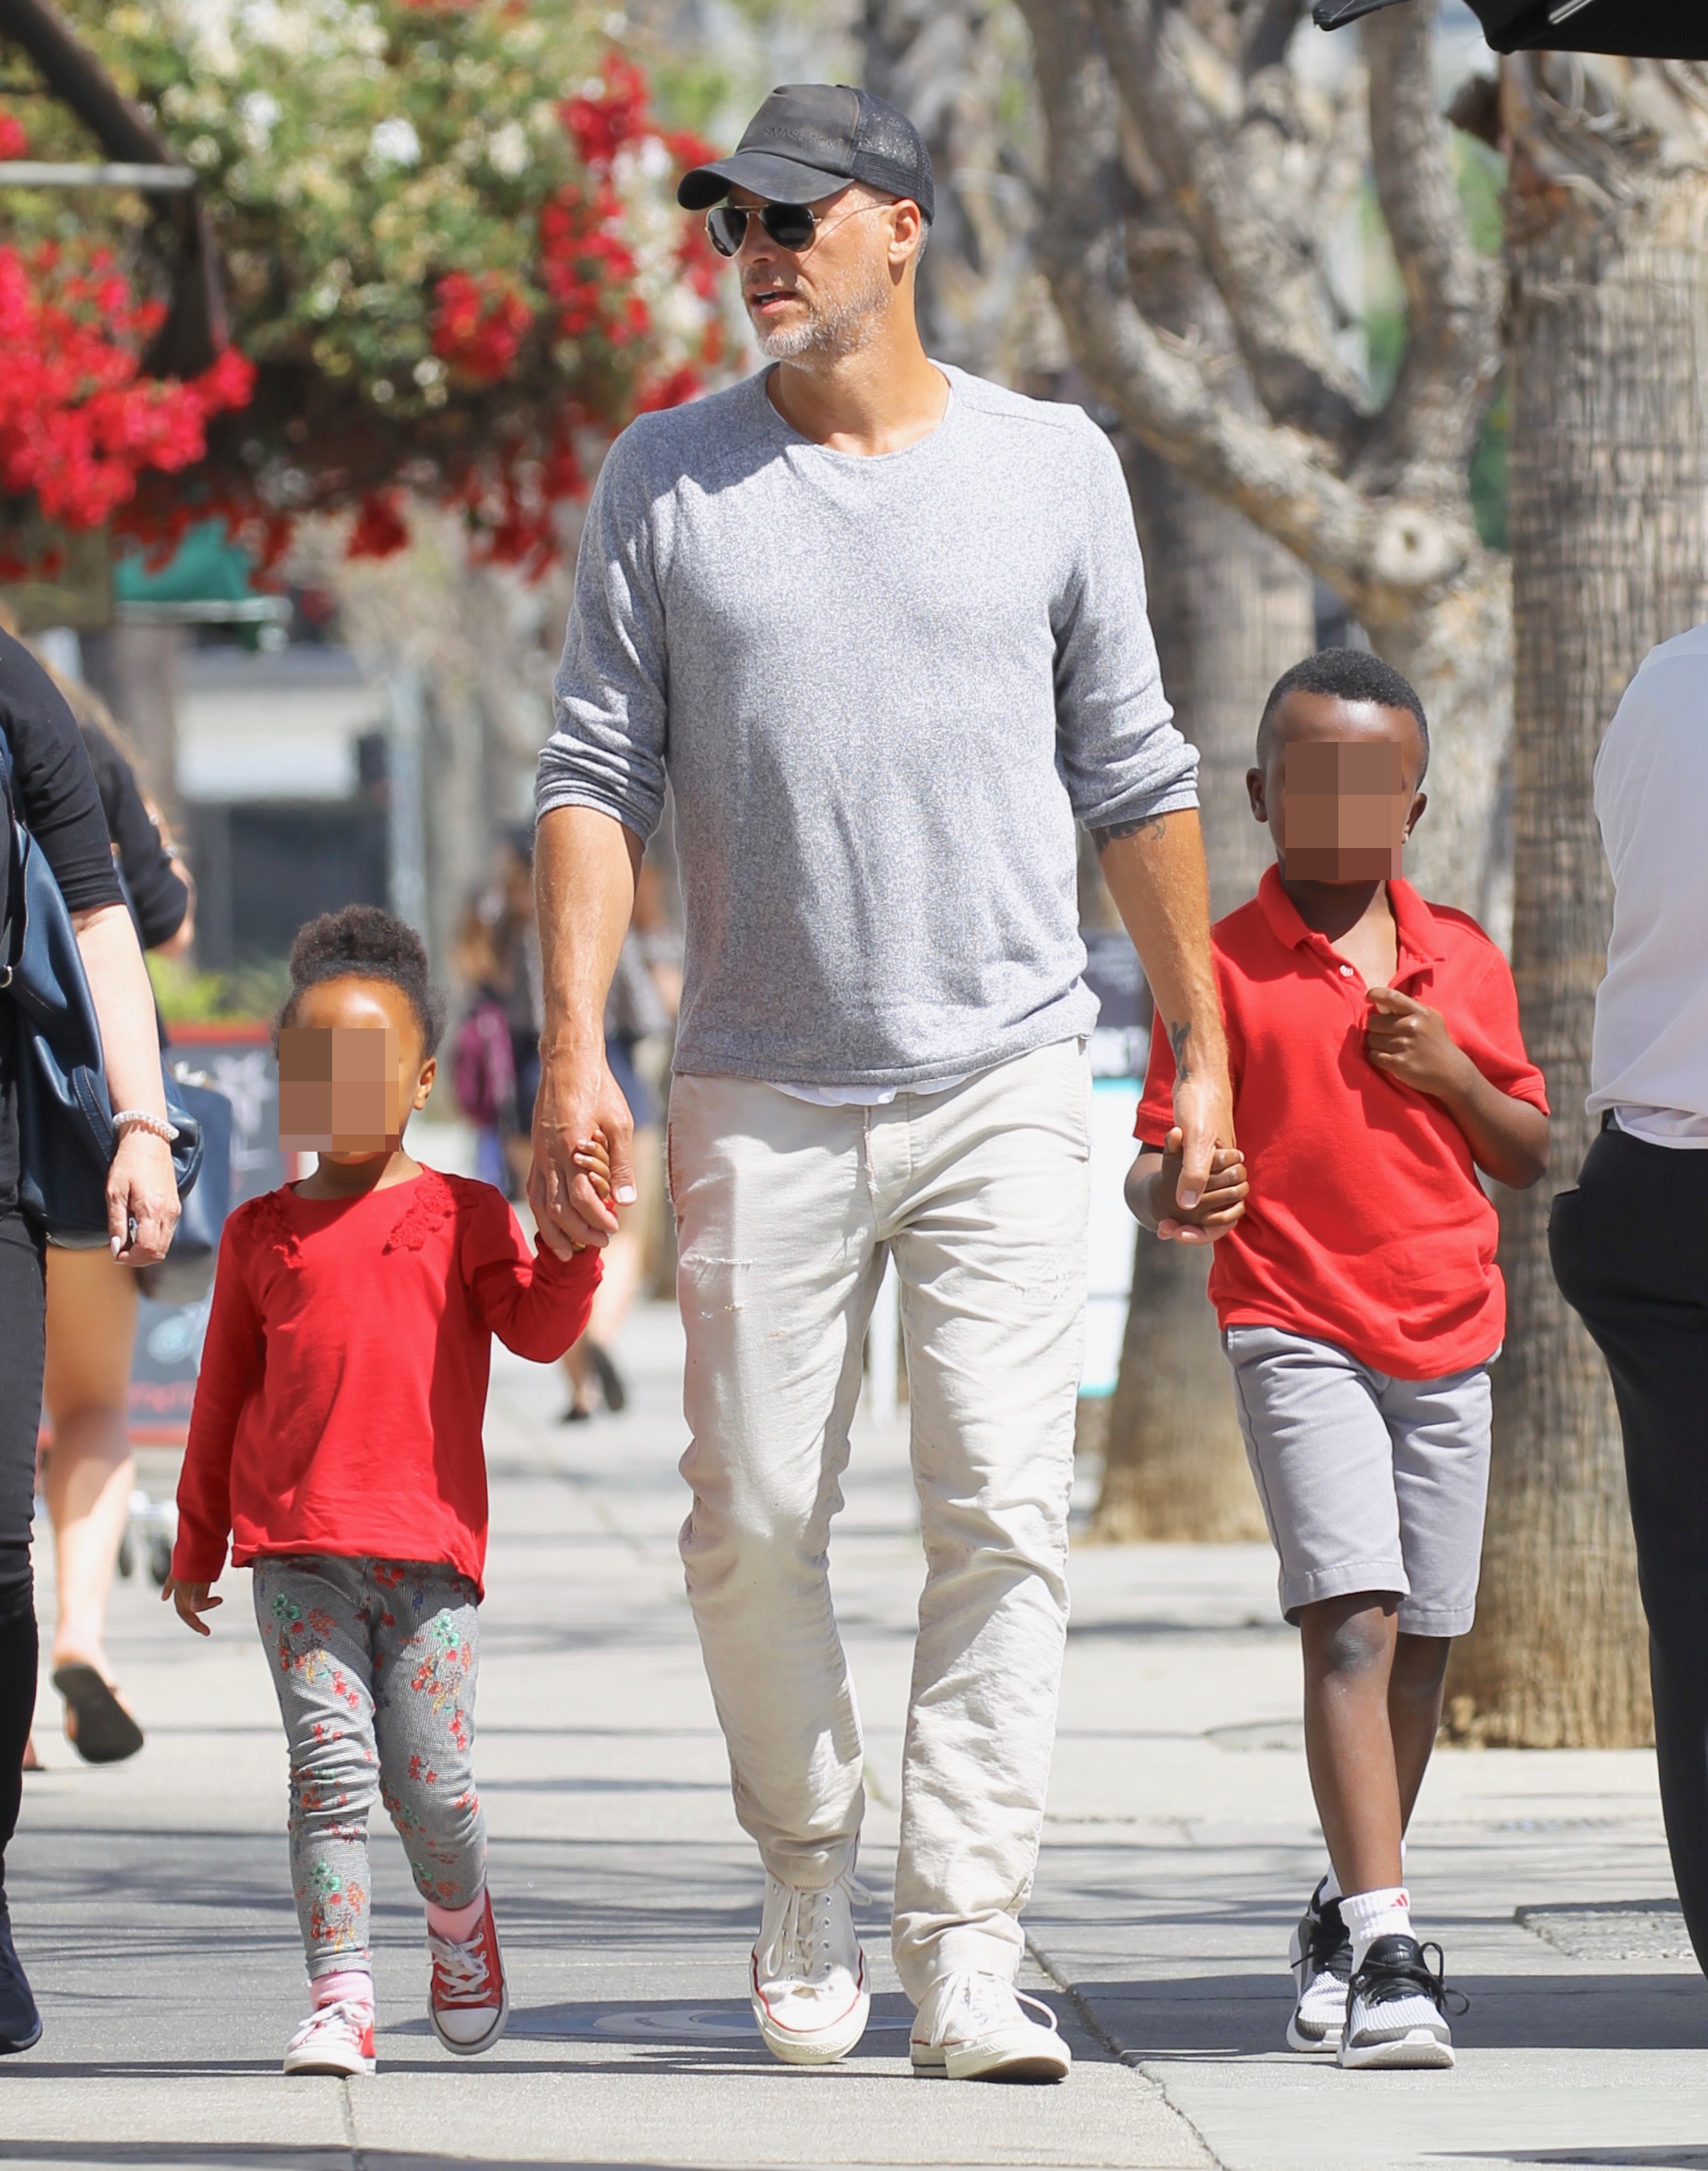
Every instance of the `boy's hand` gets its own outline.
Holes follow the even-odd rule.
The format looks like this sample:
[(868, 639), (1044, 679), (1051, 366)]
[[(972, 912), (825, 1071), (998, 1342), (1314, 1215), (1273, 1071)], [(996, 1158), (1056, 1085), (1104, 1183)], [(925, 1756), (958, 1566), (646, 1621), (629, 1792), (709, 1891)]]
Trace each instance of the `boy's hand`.
[(1168, 1134), (1160, 1160), (1148, 1185), (1150, 1214), (1140, 1214), (1162, 1240), (1202, 1245), (1222, 1237), (1242, 1217), (1249, 1187), (1245, 1165), (1237, 1149), (1216, 1148), (1200, 1199), (1190, 1210), (1181, 1206), (1177, 1193), (1183, 1166), (1184, 1134), (1177, 1125)]
[(206, 1638), (211, 1633), (208, 1626), (197, 1616), (222, 1605), (223, 1599), (210, 1595), (211, 1585), (206, 1581), (193, 1582), (169, 1576), (161, 1588), (161, 1600), (173, 1602), (181, 1620), (198, 1634)]
[(1442, 1099), (1463, 1093), (1478, 1075), (1473, 1064), (1451, 1037), (1441, 1013), (1393, 989), (1376, 987), (1367, 990), (1366, 1048), (1372, 1066), (1417, 1091)]

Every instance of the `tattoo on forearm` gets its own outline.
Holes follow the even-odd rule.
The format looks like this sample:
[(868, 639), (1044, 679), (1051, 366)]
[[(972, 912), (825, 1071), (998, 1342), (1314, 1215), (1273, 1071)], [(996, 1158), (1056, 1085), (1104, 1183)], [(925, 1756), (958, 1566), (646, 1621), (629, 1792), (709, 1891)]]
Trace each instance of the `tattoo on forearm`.
[(1187, 1053), (1191, 1032), (1190, 1022), (1177, 1025), (1169, 1024), (1167, 1027), (1169, 1039), (1175, 1063), (1177, 1081), (1185, 1081), (1192, 1075)]
[(1105, 827), (1094, 828), (1092, 834), (1095, 846), (1100, 855), (1115, 841), (1139, 834), (1148, 835), (1160, 832), (1165, 825), (1165, 816), (1153, 814)]

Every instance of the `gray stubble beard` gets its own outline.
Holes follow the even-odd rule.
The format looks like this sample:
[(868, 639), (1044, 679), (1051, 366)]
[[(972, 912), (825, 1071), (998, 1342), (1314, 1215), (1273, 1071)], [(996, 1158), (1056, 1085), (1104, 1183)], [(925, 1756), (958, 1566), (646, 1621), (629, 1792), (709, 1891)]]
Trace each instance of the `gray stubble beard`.
[(891, 299), (891, 287), (881, 271), (873, 265), (867, 278), (829, 307), (821, 307), (800, 296), (806, 321), (792, 327), (765, 330), (755, 324), (755, 333), (762, 354), (769, 361), (837, 361), (857, 351), (876, 336), (881, 319)]

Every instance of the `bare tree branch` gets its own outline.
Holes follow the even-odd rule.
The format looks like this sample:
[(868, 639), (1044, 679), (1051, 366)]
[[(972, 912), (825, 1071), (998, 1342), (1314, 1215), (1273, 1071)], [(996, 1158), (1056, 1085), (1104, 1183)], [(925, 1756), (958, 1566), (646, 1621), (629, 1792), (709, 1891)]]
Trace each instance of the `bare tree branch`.
[[(1358, 378), (1336, 349), (1333, 317), (1310, 229), (1294, 212), (1298, 197), (1298, 151), (1307, 135), (1293, 80), (1280, 71), (1266, 71), (1246, 88), (1178, 8), (1159, 9), (1151, 0), (1092, 0), (1094, 14), (1123, 101), (1143, 130), (1147, 150), (1166, 177), (1176, 211), (1196, 239), (1225, 302), (1257, 394), (1273, 417), (1323, 441), (1342, 469), (1356, 456), (1368, 430)], [(1213, 95), (1234, 110), (1218, 114), (1208, 101)]]
[(1320, 445), (1295, 429), (1246, 415), (1216, 377), (1214, 358), (1202, 360), (1154, 330), (1132, 301), (1123, 243), (1131, 193), (1118, 158), (1118, 104), (1090, 13), (1095, 0), (1020, 0), (1033, 31), (1037, 80), (1046, 121), (1052, 220), (1040, 238), (1052, 292), (1085, 375), (1135, 434), (1213, 495), (1236, 507), (1333, 585), (1371, 627), (1405, 619), (1461, 581), (1481, 555), (1464, 505), (1441, 509), (1372, 496), (1337, 474)]
[(1462, 499), (1465, 471), (1500, 366), (1501, 271), (1475, 249), (1451, 163), (1449, 131), (1437, 106), (1432, 67), (1432, 9), (1418, 6), (1372, 17), (1363, 25), (1375, 185), (1406, 295), (1408, 340), (1398, 381), (1357, 478), (1437, 504)]
[(1242, 72), (1248, 78), (1270, 66), (1280, 65), (1285, 59), (1292, 37), (1304, 13), (1309, 0), (1266, 0), (1258, 19), (1247, 39), (1241, 60)]

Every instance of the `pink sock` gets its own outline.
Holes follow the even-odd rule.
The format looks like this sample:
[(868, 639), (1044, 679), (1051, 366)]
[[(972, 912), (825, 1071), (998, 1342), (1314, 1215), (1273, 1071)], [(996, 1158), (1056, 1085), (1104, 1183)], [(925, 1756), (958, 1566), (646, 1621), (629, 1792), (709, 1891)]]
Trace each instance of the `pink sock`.
[(428, 1901), (426, 1909), (427, 1925), (431, 1934), (458, 1943), (466, 1942), (472, 1937), (483, 1918), (485, 1907), (485, 1895), (484, 1888), (469, 1904), (461, 1909), (448, 1909)]
[(353, 1969), (323, 1975), (313, 1979), (310, 1985), (313, 2008), (317, 2009), (344, 2000), (372, 2013), (374, 2001), (372, 1975), (367, 1969)]

